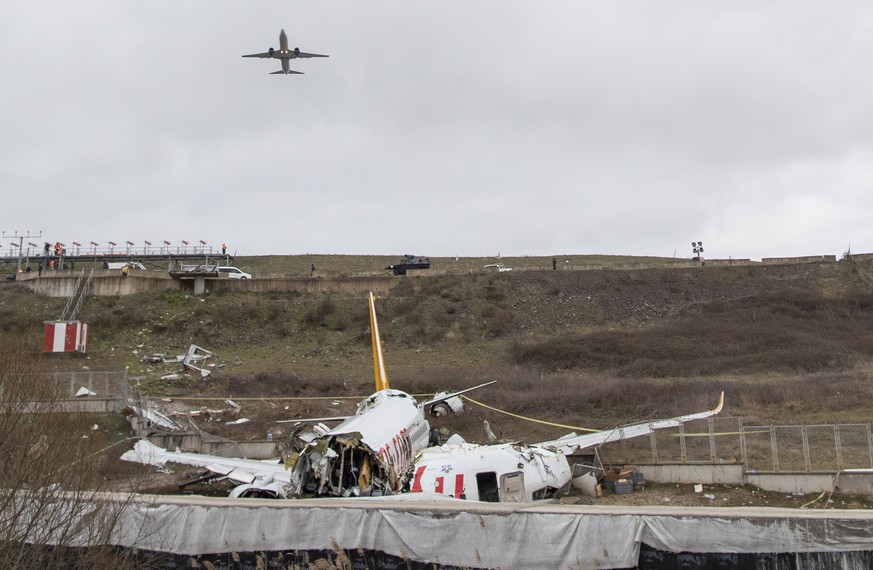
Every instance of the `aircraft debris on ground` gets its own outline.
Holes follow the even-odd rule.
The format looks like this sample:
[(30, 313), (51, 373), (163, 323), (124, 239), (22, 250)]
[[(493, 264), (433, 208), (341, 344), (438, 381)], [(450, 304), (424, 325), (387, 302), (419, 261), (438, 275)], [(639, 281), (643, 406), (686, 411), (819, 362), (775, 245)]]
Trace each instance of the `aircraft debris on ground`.
[(226, 478), (238, 483), (231, 493), (231, 497), (372, 496), (406, 493), (434, 493), (462, 499), (495, 502), (521, 502), (556, 499), (569, 485), (573, 474), (567, 456), (609, 442), (647, 435), (657, 429), (676, 427), (686, 422), (709, 417), (722, 411), (724, 393), (714, 409), (678, 417), (628, 425), (583, 435), (569, 434), (555, 440), (534, 444), (511, 442), (483, 445), (467, 443), (456, 434), (441, 446), (432, 432), (424, 414), (447, 413), (454, 397), (493, 382), (452, 393), (442, 393), (419, 405), (409, 394), (389, 387), (376, 316), (375, 299), (371, 292), (369, 296), (370, 318), (376, 392), (361, 403), (351, 417), (317, 418), (312, 421), (344, 420), (335, 429), (318, 422), (309, 429), (299, 423), (288, 437), (289, 446), (281, 460), (261, 461), (215, 457), (203, 454), (170, 452), (145, 440), (138, 441), (132, 450), (122, 455), (123, 460), (160, 466), (172, 462), (205, 468), (216, 477)]
[(187, 353), (179, 355), (170, 355), (166, 353), (156, 353), (144, 356), (139, 360), (144, 363), (151, 364), (165, 363), (163, 364), (181, 363), (181, 370), (178, 372), (162, 376), (161, 379), (168, 380), (184, 379), (183, 371), (194, 370), (200, 373), (201, 377), (208, 378), (212, 373), (203, 367), (201, 363), (214, 356), (214, 353), (195, 344), (191, 344), (188, 349)]
[(512, 267), (506, 267), (502, 261), (501, 255), (498, 255), (498, 262), (490, 264), (484, 266), (484, 268), (496, 268), (500, 272), (505, 272), (512, 271)]

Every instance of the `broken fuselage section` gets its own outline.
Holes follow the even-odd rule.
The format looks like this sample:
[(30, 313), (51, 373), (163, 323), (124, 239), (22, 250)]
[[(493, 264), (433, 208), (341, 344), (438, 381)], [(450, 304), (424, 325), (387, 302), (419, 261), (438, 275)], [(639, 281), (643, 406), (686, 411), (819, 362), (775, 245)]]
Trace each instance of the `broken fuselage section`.
[(287, 496), (371, 496), (388, 495), (401, 491), (410, 468), (418, 452), (429, 445), (430, 429), (422, 409), (408, 393), (392, 389), (384, 389), (373, 394), (359, 404), (356, 413), (331, 430), (320, 424), (315, 431), (296, 436), (298, 449), (286, 456), (286, 468), (292, 472)]

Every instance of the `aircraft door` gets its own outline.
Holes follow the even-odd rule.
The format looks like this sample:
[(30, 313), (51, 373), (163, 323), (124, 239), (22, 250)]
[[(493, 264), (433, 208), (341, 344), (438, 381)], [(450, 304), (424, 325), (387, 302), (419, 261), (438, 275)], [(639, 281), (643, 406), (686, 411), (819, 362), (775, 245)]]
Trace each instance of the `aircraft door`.
[(500, 498), (501, 502), (505, 502), (520, 503), (525, 501), (525, 493), (523, 472), (515, 472), (501, 475), (500, 480)]

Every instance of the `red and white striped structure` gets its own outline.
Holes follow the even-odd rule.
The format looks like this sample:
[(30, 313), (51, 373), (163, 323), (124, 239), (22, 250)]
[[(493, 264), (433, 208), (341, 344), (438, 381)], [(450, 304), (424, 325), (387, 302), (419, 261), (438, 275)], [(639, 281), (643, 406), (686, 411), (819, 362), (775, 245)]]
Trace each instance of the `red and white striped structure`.
[(44, 334), (43, 353), (62, 353), (71, 352), (86, 353), (88, 340), (88, 324), (77, 321), (44, 321)]

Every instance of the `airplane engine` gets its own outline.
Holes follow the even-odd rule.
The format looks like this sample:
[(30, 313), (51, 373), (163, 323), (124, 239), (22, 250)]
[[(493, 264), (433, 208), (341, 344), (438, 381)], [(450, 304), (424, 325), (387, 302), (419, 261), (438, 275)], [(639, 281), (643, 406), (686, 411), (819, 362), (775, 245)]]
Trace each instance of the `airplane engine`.
[(266, 485), (248, 484), (243, 484), (234, 488), (229, 495), (232, 498), (242, 498), (246, 497), (275, 499), (282, 498), (288, 498), (282, 486), (274, 482)]
[(300, 51), (299, 47), (297, 47), (294, 49), (295, 55), (299, 57)]
[(274, 48), (270, 47), (268, 51), (270, 55), (270, 57), (274, 57)]

